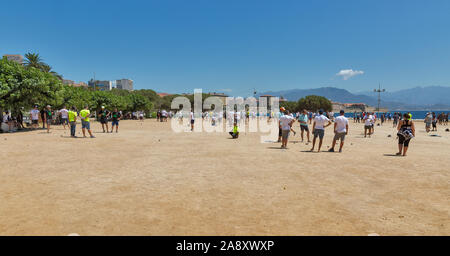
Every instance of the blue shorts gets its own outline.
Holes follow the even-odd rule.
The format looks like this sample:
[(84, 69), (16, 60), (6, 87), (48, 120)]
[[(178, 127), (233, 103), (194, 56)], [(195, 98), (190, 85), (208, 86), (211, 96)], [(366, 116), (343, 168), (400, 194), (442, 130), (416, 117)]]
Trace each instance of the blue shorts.
[(86, 129), (90, 130), (90, 122), (84, 121), (82, 121), (82, 129)]
[(119, 121), (112, 121), (112, 126), (116, 126), (114, 125), (119, 126)]

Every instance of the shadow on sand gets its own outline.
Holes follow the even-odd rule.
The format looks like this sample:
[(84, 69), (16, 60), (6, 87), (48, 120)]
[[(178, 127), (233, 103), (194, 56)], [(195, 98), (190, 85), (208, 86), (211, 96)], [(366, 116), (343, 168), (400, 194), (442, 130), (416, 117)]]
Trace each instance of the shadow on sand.
[(280, 147), (282, 146), (278, 147), (268, 147), (268, 149), (279, 150), (286, 150), (283, 148)]
[(384, 154), (384, 156), (391, 157), (402, 157), (402, 155), (390, 154)]

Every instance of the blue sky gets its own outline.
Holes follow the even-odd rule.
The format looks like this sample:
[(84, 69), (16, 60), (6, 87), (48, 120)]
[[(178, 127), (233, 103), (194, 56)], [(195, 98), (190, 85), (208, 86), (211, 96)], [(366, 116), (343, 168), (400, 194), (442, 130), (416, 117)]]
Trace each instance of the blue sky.
[[(47, 1), (2, 1), (2, 10), (0, 17), (0, 54), (23, 54), (27, 52), (38, 52), (53, 68), (67, 79), (87, 82), (96, 72), (96, 78), (106, 80), (129, 78), (134, 80), (136, 89), (148, 88), (168, 93), (192, 92), (194, 88), (202, 88), (206, 91), (224, 91), (231, 95), (248, 96), (255, 88), (260, 91), (331, 86), (347, 89), (353, 92), (371, 90), (381, 82), (384, 87), (391, 91), (419, 86), (440, 85), (450, 87), (450, 1), (444, 0), (421, 1), (409, 0), (398, 0), (392, 1), (374, 0), (248, 1), (191, 0), (177, 1), (168, 0), (152, 1)], [(344, 74), (353, 74), (353, 77), (336, 76), (340, 71), (352, 69)]]

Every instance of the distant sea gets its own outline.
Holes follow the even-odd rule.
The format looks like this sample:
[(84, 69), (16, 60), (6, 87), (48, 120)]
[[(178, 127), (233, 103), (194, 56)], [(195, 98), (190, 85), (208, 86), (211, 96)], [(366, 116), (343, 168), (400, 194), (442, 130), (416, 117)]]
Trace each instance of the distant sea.
[[(415, 119), (424, 119), (427, 113), (429, 112), (433, 112), (437, 115), (443, 112), (446, 113), (450, 113), (450, 110), (438, 110), (420, 111), (413, 111), (404, 110), (400, 111), (392, 111), (387, 113), (393, 113), (398, 112), (404, 114), (402, 113), (406, 113), (410, 112), (412, 114), (412, 118)], [(345, 116), (349, 118), (353, 118), (353, 112), (349, 113), (345, 113)], [(338, 116), (339, 114), (340, 113), (335, 113), (335, 116)]]

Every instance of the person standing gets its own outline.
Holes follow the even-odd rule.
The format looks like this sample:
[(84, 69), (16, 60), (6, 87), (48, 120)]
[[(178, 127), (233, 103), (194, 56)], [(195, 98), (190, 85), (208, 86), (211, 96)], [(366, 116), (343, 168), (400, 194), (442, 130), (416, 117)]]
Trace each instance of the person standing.
[(413, 121), (409, 119), (409, 114), (404, 114), (404, 118), (399, 123), (397, 128), (398, 132), (398, 137), (399, 141), (398, 144), (399, 152), (395, 155), (402, 156), (400, 155), (406, 156), (406, 154), (408, 150), (409, 144), (411, 139), (415, 137), (415, 126)]
[[(104, 106), (101, 106), (101, 109), (99, 113), (101, 125), (102, 125), (103, 133), (107, 132), (109, 131), (108, 122), (108, 117), (110, 116), (110, 112), (107, 110), (106, 110)], [(106, 125), (106, 129), (105, 131), (105, 127)]]
[(302, 114), (301, 113), (298, 117), (299, 124), (300, 122), (301, 135), (302, 143), (304, 140), (304, 132), (306, 132), (308, 141), (309, 144), (310, 140), (310, 133), (308, 125), (308, 122), (309, 118), (308, 117), (308, 113), (305, 109), (304, 111), (303, 109)]
[(39, 112), (38, 107), (39, 106), (35, 105), (33, 110), (30, 111), (30, 118), (32, 122), (32, 129), (36, 129), (38, 128), (39, 118), (40, 110)]
[(365, 123), (364, 128), (364, 137), (366, 138), (368, 134), (370, 139), (370, 137), (371, 137), (373, 125), (374, 123), (374, 119), (372, 115), (368, 113), (368, 114), (365, 115), (364, 119)]
[(431, 131), (437, 131), (437, 118), (435, 112), (432, 112), (432, 126), (433, 130)]
[(334, 131), (335, 135), (333, 141), (332, 146), (329, 152), (334, 152), (334, 150), (337, 140), (340, 140), (340, 147), (339, 151), (341, 154), (343, 148), (346, 135), (348, 135), (349, 126), (348, 124), (348, 120), (345, 116), (345, 112), (346, 111), (342, 110), (340, 112), (340, 116), (339, 116), (335, 118)]
[(71, 137), (76, 138), (76, 128), (77, 116), (78, 116), (76, 107), (74, 105), (69, 112), (68, 110), (68, 119), (70, 126)]
[(432, 123), (432, 118), (433, 118), (431, 113), (429, 112), (428, 112), (424, 120), (426, 131), (428, 133), (430, 132)]
[(398, 113), (396, 113), (398, 112), (394, 113), (393, 118), (393, 127), (396, 127), (398, 124), (398, 122), (400, 118)]
[(286, 150), (289, 137), (292, 127), (292, 125), (295, 121), (295, 119), (290, 114), (289, 110), (286, 110), (284, 115), (282, 115), (279, 119), (279, 124), (281, 128), (282, 132), (282, 144), (281, 148), (285, 148)]
[(323, 115), (324, 110), (319, 110), (319, 115), (318, 115), (314, 118), (313, 131), (314, 136), (312, 149), (309, 151), (313, 152), (314, 150), (317, 137), (319, 137), (319, 144), (318, 151), (319, 153), (323, 142), (323, 141), (325, 130), (325, 128), (331, 125), (332, 123), (328, 118)]
[(116, 133), (118, 133), (119, 122), (121, 118), (121, 114), (117, 109), (116, 107), (112, 113), (111, 112), (112, 122), (112, 126), (111, 133), (112, 133), (114, 129), (114, 125), (116, 128)]
[(17, 114), (15, 115), (17, 127), (20, 131), (21, 130), (25, 128), (23, 122), (23, 115), (22, 111), (23, 107), (22, 108), (17, 110)]
[(64, 106), (63, 109), (62, 109), (59, 111), (61, 116), (61, 121), (63, 125), (64, 129), (66, 129), (66, 125), (68, 125), (69, 126), (68, 111), (66, 108), (66, 106)]
[(192, 131), (194, 131), (195, 117), (193, 112), (191, 110), (190, 115), (191, 130)]
[(40, 111), (41, 119), (41, 120), (43, 124), (43, 129), (45, 129), (45, 115), (46, 109), (45, 107)]
[(47, 105), (46, 109), (44, 113), (45, 113), (44, 118), (44, 122), (47, 126), (47, 133), (50, 133), (50, 128), (53, 116), (52, 109), (51, 111), (51, 106), (49, 105)]
[(88, 134), (89, 132), (91, 138), (95, 138), (92, 134), (90, 127), (90, 112), (88, 108), (88, 105), (86, 105), (84, 109), (80, 111), (80, 115), (82, 123), (82, 128), (83, 136), (86, 137), (86, 129), (88, 130)]

